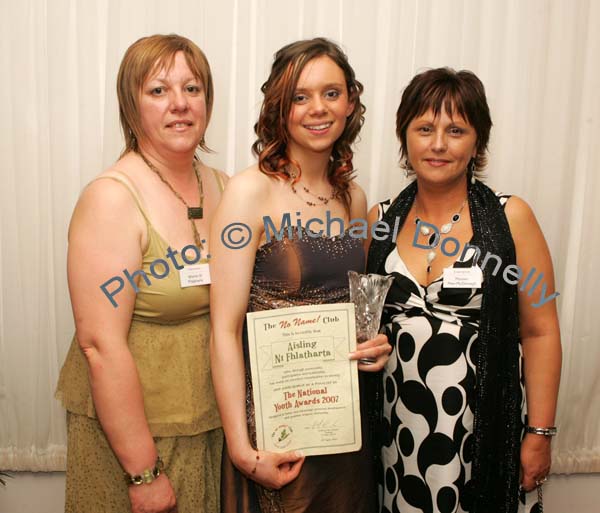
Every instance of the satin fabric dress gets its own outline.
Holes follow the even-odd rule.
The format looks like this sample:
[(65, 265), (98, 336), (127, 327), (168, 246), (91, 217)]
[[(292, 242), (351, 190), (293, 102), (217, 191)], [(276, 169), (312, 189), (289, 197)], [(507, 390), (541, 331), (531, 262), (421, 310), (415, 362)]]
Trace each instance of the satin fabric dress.
[[(376, 508), (376, 501), (372, 459), (364, 408), (365, 402), (361, 397), (362, 438), (363, 444), (361, 451), (334, 455), (307, 457), (298, 478), (278, 491), (271, 491), (244, 477), (232, 464), (225, 448), (223, 455), (221, 504), (223, 513), (373, 513)], [(286, 232), (280, 240), (275, 239), (257, 249), (248, 307), (249, 312), (304, 305), (349, 302), (347, 271), (364, 272), (365, 257), (361, 240), (351, 238), (347, 233), (343, 236), (311, 238), (294, 228), (291, 238)], [(244, 355), (246, 367), (246, 404), (248, 428), (253, 444), (256, 437), (247, 341), (244, 337)]]

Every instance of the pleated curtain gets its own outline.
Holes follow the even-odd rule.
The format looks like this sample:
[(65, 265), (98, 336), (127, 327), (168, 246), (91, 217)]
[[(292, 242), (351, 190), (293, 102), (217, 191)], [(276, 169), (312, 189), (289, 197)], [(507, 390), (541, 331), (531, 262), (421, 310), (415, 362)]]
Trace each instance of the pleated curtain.
[(155, 33), (177, 33), (193, 39), (207, 54), (214, 74), (216, 97), (207, 142), (216, 152), (206, 156), (206, 163), (233, 174), (252, 163), (253, 128), (261, 102), (260, 86), (266, 78), (275, 50), (296, 39), (323, 35), (341, 43), (365, 88), (366, 122), (356, 149), (355, 168), (371, 204), (396, 195), (407, 182), (398, 166), (398, 143), (395, 137), (395, 114), (402, 90), (414, 74), (430, 67), (446, 66), (474, 71), (485, 84), (494, 123), (487, 183), (504, 192), (519, 195), (532, 206), (549, 244), (555, 268), (564, 355), (558, 418), (560, 433), (553, 443), (554, 473), (600, 472), (600, 334), (594, 327), (598, 308), (600, 232), (600, 2), (593, 0), (219, 0), (183, 0), (167, 2), (154, 0), (21, 0), (16, 2), (0, 1), (0, 68), (1, 72), (0, 129), (0, 470), (61, 470), (65, 468), (65, 413), (53, 396), (58, 373), (74, 331), (66, 281), (67, 228), (72, 210), (82, 188), (104, 168), (116, 160), (122, 148), (115, 89), (117, 70), (125, 49), (138, 38)]

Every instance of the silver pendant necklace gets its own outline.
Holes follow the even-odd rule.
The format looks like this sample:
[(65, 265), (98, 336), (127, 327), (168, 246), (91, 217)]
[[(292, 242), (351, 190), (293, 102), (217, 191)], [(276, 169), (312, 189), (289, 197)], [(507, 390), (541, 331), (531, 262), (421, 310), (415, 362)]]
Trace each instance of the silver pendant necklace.
[[(451, 232), (453, 226), (461, 220), (461, 214), (467, 202), (467, 198), (465, 198), (459, 210), (451, 216), (451, 220), (440, 227), (440, 236), (436, 239), (435, 233), (428, 226), (421, 226), (419, 232), (425, 236), (429, 236), (428, 245), (432, 247), (427, 253), (426, 257), (427, 265), (427, 273), (429, 274), (431, 270), (431, 264), (437, 255), (436, 250), (441, 241), (441, 234), (446, 235)], [(414, 221), (416, 225), (423, 220), (419, 217), (418, 203), (417, 198), (415, 198), (415, 217)]]

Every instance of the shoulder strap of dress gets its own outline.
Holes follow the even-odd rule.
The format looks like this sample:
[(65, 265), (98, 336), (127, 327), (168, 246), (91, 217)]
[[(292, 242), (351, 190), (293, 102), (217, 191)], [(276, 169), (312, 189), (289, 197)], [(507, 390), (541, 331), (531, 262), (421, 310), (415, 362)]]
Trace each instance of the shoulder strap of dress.
[(220, 172), (213, 168), (209, 168), (212, 170), (218, 185), (221, 194), (224, 190), (224, 182)]
[(117, 170), (113, 170), (112, 173), (116, 173), (118, 175), (105, 175), (97, 177), (92, 181), (103, 179), (110, 179), (120, 183), (127, 188), (134, 200), (137, 207), (148, 225), (151, 225), (149, 218), (144, 209), (141, 202), (140, 198), (139, 193), (134, 185), (126, 174), (122, 172)]
[(511, 195), (497, 191), (494, 192), (500, 202), (501, 206), (505, 209), (506, 204), (511, 197)]

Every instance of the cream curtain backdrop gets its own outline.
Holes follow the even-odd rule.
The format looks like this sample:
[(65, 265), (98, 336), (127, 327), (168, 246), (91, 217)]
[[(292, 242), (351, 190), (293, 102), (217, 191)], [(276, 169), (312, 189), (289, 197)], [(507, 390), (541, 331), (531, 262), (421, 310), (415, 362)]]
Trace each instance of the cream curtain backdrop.
[(354, 162), (371, 204), (397, 194), (406, 183), (397, 165), (398, 146), (394, 133), (394, 117), (402, 89), (418, 70), (445, 65), (473, 70), (485, 83), (494, 121), (488, 184), (498, 189), (522, 196), (531, 204), (546, 235), (554, 259), (564, 348), (564, 363), (558, 421), (560, 433), (554, 442), (554, 472), (600, 472), (600, 379), (600, 339), (592, 324), (600, 285), (593, 262), (600, 249), (600, 146), (597, 139), (600, 132), (600, 1), (590, 0), (379, 0), (287, 0), (155, 1), (2, 0), (0, 7), (0, 67), (2, 74), (0, 161), (0, 470), (62, 470), (65, 464), (64, 412), (52, 395), (73, 330), (65, 271), (68, 221), (82, 187), (118, 157), (121, 146), (115, 90), (117, 67), (126, 48), (142, 35), (176, 32), (192, 39), (206, 52), (214, 73), (217, 97), (206, 141), (217, 153), (205, 157), (207, 162), (232, 174), (252, 163), (253, 125), (261, 102), (260, 85), (266, 78), (274, 51), (295, 39), (324, 35), (342, 43), (365, 89), (363, 100), (369, 110)]

